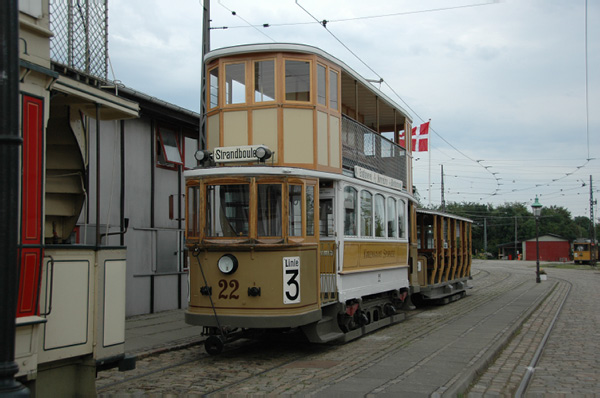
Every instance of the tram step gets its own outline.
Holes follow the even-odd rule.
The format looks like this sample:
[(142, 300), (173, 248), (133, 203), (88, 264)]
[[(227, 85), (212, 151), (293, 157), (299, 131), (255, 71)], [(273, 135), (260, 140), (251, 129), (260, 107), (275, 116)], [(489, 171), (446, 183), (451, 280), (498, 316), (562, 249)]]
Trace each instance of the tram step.
[(328, 343), (343, 338), (344, 334), (339, 328), (336, 318), (329, 316), (324, 316), (319, 321), (302, 327), (304, 333), (311, 343)]

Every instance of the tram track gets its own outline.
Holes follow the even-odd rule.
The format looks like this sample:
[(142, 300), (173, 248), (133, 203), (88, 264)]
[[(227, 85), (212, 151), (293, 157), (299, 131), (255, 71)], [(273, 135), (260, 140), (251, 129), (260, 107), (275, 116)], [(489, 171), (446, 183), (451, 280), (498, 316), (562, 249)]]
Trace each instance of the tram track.
[[(271, 342), (266, 348), (264, 341), (242, 340), (229, 346), (220, 357), (212, 357), (196, 349), (162, 354), (164, 361), (152, 360), (140, 365), (136, 373), (104, 384), (100, 383), (97, 390), (100, 397), (123, 392), (156, 391), (157, 387), (150, 379), (156, 379), (157, 374), (168, 378), (172, 373), (183, 374), (192, 373), (193, 382), (181, 388), (185, 391), (196, 392), (208, 396), (229, 393), (318, 393), (319, 387), (328, 382), (340, 382), (368, 368), (420, 340), (425, 339), (437, 330), (445, 327), (453, 320), (496, 298), (516, 285), (508, 271), (491, 272), (481, 269), (473, 273), (474, 286), (468, 296), (447, 306), (422, 308), (408, 313), (407, 321), (383, 329), (341, 346), (320, 346), (287, 342)], [(295, 387), (266, 385), (272, 376), (277, 377), (296, 363), (310, 363), (327, 360), (332, 366), (325, 371), (307, 366), (305, 373), (311, 377)], [(245, 369), (239, 372), (227, 372), (227, 369)], [(165, 366), (164, 362), (172, 362)]]

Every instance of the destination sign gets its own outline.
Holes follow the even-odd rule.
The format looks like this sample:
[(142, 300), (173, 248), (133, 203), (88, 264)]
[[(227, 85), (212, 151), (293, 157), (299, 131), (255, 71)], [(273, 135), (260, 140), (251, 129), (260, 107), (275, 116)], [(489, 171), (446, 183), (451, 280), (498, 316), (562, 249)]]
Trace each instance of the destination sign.
[(266, 147), (263, 145), (255, 145), (253, 146), (246, 146), (224, 147), (218, 147), (214, 149), (213, 154), (213, 160), (218, 163), (235, 162), (248, 162), (255, 161), (259, 158), (256, 153), (256, 150), (261, 147)]
[(354, 173), (356, 178), (374, 183), (380, 185), (392, 188), (398, 190), (403, 190), (403, 181), (389, 177), (361, 167), (356, 165), (354, 168)]

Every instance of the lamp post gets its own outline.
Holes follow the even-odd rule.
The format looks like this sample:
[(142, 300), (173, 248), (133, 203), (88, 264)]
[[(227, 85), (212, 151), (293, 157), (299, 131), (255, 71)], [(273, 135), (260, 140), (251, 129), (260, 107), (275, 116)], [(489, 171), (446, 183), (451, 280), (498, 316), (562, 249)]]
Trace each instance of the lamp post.
[(542, 205), (539, 201), (536, 195), (535, 201), (532, 205), (531, 204), (536, 223), (536, 284), (541, 282), (540, 276), (539, 253), (539, 218), (541, 214)]

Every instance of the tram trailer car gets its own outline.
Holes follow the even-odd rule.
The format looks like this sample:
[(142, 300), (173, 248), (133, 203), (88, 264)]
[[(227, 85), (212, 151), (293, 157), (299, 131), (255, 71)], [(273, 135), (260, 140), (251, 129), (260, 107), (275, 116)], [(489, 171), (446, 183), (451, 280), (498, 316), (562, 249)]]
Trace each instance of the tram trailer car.
[[(255, 330), (301, 328), (310, 341), (319, 343), (348, 341), (383, 326), (403, 320), (405, 315), (401, 308), (410, 305), (411, 284), (418, 284), (416, 230), (416, 203), (413, 194), (410, 134), (400, 142), (400, 131), (411, 131), (411, 121), (407, 112), (340, 61), (314, 47), (291, 44), (257, 44), (218, 49), (205, 56), (207, 83), (207, 146), (196, 154), (201, 166), (186, 172), (186, 244), (190, 254), (189, 284), (190, 292), (186, 323), (205, 327), (207, 352), (218, 354), (225, 343)], [(428, 285), (439, 285), (440, 281), (433, 279)]]
[(574, 262), (577, 264), (595, 264), (598, 259), (599, 250), (597, 242), (590, 239), (580, 238), (573, 241), (573, 252)]
[(411, 297), (414, 303), (418, 304), (427, 301), (445, 304), (464, 297), (468, 288), (467, 283), (471, 275), (472, 253), (472, 241), (471, 234), (472, 220), (462, 217), (441, 212), (424, 209), (416, 209), (416, 240), (418, 247), (418, 259), (416, 264), (417, 282), (412, 284), (411, 291)]

